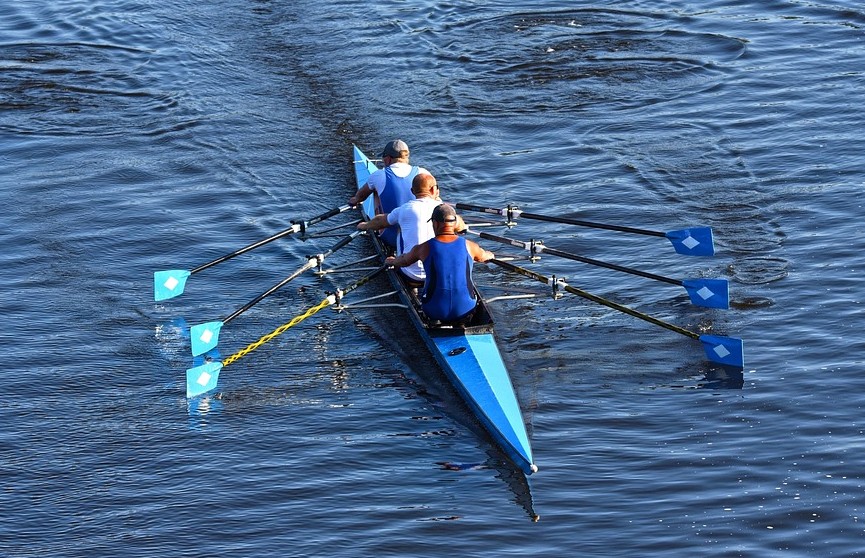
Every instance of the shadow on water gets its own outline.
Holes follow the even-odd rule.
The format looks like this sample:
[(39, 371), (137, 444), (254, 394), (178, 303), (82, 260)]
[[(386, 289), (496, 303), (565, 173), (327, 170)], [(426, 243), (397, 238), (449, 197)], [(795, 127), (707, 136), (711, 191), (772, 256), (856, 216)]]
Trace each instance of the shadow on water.
[[(532, 521), (536, 522), (540, 520), (540, 515), (535, 511), (528, 477), (522, 471), (515, 467), (491, 444), (486, 449), (488, 460), (482, 463), (469, 463), (437, 462), (444, 469), (450, 471), (467, 471), (490, 470), (496, 471), (496, 477), (504, 481), (512, 492), (514, 496), (514, 503), (522, 507)], [(489, 437), (483, 432), (478, 432), (476, 428), (472, 428), (479, 437)]]
[(443, 407), (448, 416), (470, 430), (481, 443), (488, 458), (483, 462), (473, 463), (437, 462), (443, 469), (456, 472), (491, 470), (496, 472), (496, 477), (504, 481), (514, 496), (513, 501), (523, 509), (532, 521), (538, 521), (540, 517), (535, 511), (528, 477), (499, 449), (485, 429), (470, 411), (429, 352), (418, 334), (411, 328), (406, 328), (404, 322), (397, 319), (376, 321), (376, 328), (371, 328), (353, 312), (346, 312), (351, 314), (357, 326), (406, 364), (410, 370), (418, 379), (416, 386), (418, 395), (425, 398), (435, 405)]
[(702, 369), (700, 375), (695, 376), (692, 371), (688, 371), (682, 370), (683, 374), (690, 375), (691, 380), (655, 386), (655, 389), (693, 389), (716, 390), (739, 390), (743, 389), (744, 383), (744, 374), (742, 369), (713, 364), (707, 362)]
[(744, 384), (744, 375), (741, 369), (718, 367), (707, 372), (703, 379), (695, 386), (700, 389), (742, 389)]

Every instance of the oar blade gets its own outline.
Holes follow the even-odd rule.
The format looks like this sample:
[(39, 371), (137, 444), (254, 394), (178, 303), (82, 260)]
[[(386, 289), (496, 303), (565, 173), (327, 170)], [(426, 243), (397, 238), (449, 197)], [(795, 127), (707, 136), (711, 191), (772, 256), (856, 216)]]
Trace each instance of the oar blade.
[(695, 227), (691, 228), (671, 231), (666, 232), (665, 235), (672, 243), (677, 253), (685, 255), (698, 256), (711, 256), (715, 253), (713, 241), (712, 231), (710, 227)]
[(206, 364), (187, 369), (186, 374), (187, 398), (191, 398), (215, 389), (218, 381), (219, 373), (223, 366), (222, 362), (218, 361), (213, 361)]
[(721, 279), (687, 279), (682, 281), (682, 284), (688, 293), (692, 304), (703, 307), (725, 309), (729, 309), (729, 285), (727, 280)]
[(190, 334), (191, 348), (193, 356), (204, 354), (217, 346), (219, 334), (224, 322), (220, 321), (214, 321), (201, 324), (195, 325), (190, 328)]
[(707, 335), (701, 335), (699, 339), (703, 345), (706, 356), (709, 361), (728, 366), (744, 369), (744, 354), (743, 341), (739, 339), (721, 336)]
[(159, 301), (172, 298), (178, 296), (183, 293), (186, 281), (191, 274), (189, 270), (163, 270), (154, 272), (154, 295), (155, 301)]

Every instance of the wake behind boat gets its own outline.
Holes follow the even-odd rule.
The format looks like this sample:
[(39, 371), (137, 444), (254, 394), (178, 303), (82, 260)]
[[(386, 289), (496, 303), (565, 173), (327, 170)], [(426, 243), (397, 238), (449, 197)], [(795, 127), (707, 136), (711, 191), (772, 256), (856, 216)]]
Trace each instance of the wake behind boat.
[[(478, 307), (469, 323), (464, 325), (444, 325), (430, 322), (419, 308), (419, 303), (411, 288), (401, 279), (402, 274), (395, 269), (388, 269), (386, 273), (401, 302), (407, 309), (407, 313), (433, 357), (468, 407), (501, 449), (525, 474), (537, 472), (520, 408), (509, 375), (497, 346), (493, 333), (493, 320), (488, 307), (478, 292)], [(378, 168), (358, 147), (353, 146), (353, 157), (357, 187), (361, 188)], [(382, 262), (388, 254), (386, 248), (375, 234), (371, 234), (372, 242)], [(374, 201), (371, 195), (362, 204), (363, 215), (368, 219), (374, 216)]]

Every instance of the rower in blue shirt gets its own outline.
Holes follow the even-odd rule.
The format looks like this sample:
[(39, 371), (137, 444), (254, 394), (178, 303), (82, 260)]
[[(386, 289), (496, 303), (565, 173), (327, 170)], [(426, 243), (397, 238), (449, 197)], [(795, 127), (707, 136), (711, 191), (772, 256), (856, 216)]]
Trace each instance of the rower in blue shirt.
[(421, 298), (423, 312), (431, 319), (446, 322), (463, 321), (471, 315), (475, 308), (477, 300), (472, 278), (473, 261), (483, 262), (494, 258), (494, 254), (482, 248), (474, 242), (466, 239), (456, 233), (458, 218), (454, 208), (446, 204), (441, 204), (434, 209), (431, 219), (435, 233), (435, 237), (413, 248), (400, 256), (388, 258), (386, 263), (395, 267), (407, 266), (419, 261), (423, 262), (426, 275)]
[[(410, 153), (408, 145), (402, 139), (395, 139), (386, 145), (381, 154), (384, 167), (372, 173), (365, 184), (347, 201), (351, 205), (361, 204), (370, 195), (374, 195), (374, 214), (387, 214), (414, 198), (411, 189), (413, 178), (419, 174), (428, 174), (427, 170), (422, 167), (414, 166), (409, 163)], [(385, 243), (392, 247), (396, 247), (399, 231), (395, 224), (380, 231), (380, 236)]]

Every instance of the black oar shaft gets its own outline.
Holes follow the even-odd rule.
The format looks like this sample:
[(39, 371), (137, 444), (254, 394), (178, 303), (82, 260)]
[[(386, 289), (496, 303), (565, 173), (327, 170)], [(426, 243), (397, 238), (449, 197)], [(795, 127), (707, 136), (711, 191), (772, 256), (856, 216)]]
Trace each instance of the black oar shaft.
[(245, 253), (261, 246), (299, 231), (299, 226), (292, 225), (292, 226), (268, 238), (249, 245), (236, 251), (199, 266), (189, 271), (191, 275)]
[(491, 214), (498, 215), (502, 215), (502, 210), (494, 208), (489, 208), (477, 205), (472, 204), (460, 203), (456, 203), (455, 206), (457, 209), (461, 209)]
[(509, 208), (503, 209), (489, 208), (471, 204), (457, 203), (455, 208), (485, 213), (506, 216), (509, 220), (514, 217), (522, 217), (535, 220), (558, 223), (575, 225), (645, 235), (665, 237), (666, 233), (663, 232), (594, 222), (560, 217), (553, 217), (526, 212), (516, 209)]
[(505, 244), (530, 251), (530, 243), (527, 242), (500, 236), (484, 232), (469, 231), (469, 232), (478, 236), (481, 238)]
[(605, 262), (565, 252), (544, 246), (542, 252), (584, 263), (644, 277), (650, 279), (666, 282), (673, 285), (684, 286), (682, 281), (615, 264)]
[(339, 290), (340, 296), (343, 296), (348, 293), (364, 285), (370, 281), (383, 271), (389, 267), (384, 265), (379, 267), (370, 273), (366, 275), (354, 283), (350, 285)]
[(525, 212), (521, 212), (520, 217), (537, 220), (596, 228), (630, 233), (664, 237), (666, 236), (664, 232), (647, 230), (615, 225), (606, 224), (560, 217), (551, 217)]
[[(699, 339), (700, 335), (698, 334), (640, 312), (615, 302), (568, 285), (564, 285), (564, 289), (568, 292), (643, 320), (694, 339)], [(496, 259), (489, 261), (505, 269), (512, 271), (550, 285), (551, 279), (543, 275), (522, 267)]]
[(324, 254), (327, 256), (331, 255), (334, 252), (343, 247), (349, 243), (355, 238), (361, 234), (363, 234), (365, 231), (358, 230), (349, 234), (344, 237), (339, 241)]
[[(546, 253), (564, 258), (614, 270), (632, 274), (680, 286), (684, 286), (682, 281), (623, 266), (602, 261), (550, 248), (542, 244), (538, 244), (539, 252)], [(482, 238), (524, 249), (531, 250), (531, 243), (499, 236), (484, 232), (473, 232), (481, 238)]]
[(351, 285), (339, 290), (339, 295), (334, 294), (330, 294), (318, 304), (308, 309), (303, 313), (297, 316), (287, 323), (261, 338), (255, 342), (248, 345), (243, 349), (229, 356), (221, 363), (224, 368), (260, 346), (281, 334), (328, 306), (332, 305), (347, 293), (358, 288), (367, 283), (387, 268), (385, 266), (381, 266), (369, 274), (363, 277)]
[(292, 221), (292, 223), (301, 224), (302, 228), (315, 224), (331, 217), (339, 214), (352, 208), (353, 206), (348, 205), (345, 205), (332, 209), (322, 214), (305, 221)]
[(349, 243), (355, 238), (365, 232), (357, 230), (344, 237), (328, 250), (324, 253), (308, 257), (307, 261), (304, 265), (287, 277), (266, 291), (258, 296), (223, 320), (224, 325), (252, 307), (263, 299), (279, 289), (306, 271), (321, 263), (324, 259)]
[(292, 222), (292, 226), (285, 229), (267, 238), (251, 244), (231, 253), (201, 265), (191, 270), (189, 274), (194, 274), (269, 243), (276, 240), (295, 233), (304, 231), (306, 227), (341, 213), (351, 208), (348, 204), (330, 210), (322, 214), (305, 221)]
[(300, 268), (284, 279), (237, 310), (223, 320), (223, 324), (226, 324), (244, 312), (248, 310), (263, 299), (278, 290), (286, 284), (306, 271), (317, 265), (315, 259), (310, 259)]

